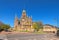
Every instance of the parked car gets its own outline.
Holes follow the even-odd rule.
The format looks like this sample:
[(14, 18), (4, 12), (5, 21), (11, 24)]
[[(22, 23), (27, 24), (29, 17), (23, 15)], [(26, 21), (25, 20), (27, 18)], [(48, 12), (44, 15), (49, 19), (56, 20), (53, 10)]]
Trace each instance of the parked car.
[(12, 31), (5, 29), (7, 30), (3, 30), (6, 32), (10, 32)]

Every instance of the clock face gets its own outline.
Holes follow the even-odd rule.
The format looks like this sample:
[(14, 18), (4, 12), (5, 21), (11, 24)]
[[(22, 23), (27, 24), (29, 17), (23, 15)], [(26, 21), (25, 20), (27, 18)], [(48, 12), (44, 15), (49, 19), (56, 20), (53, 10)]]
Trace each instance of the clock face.
[(25, 21), (25, 19), (22, 19), (22, 21)]

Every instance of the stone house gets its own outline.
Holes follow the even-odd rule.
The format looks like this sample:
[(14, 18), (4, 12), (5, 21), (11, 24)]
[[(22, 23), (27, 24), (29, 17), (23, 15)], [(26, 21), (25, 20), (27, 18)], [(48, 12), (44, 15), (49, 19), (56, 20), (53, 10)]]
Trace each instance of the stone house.
[(45, 32), (52, 33), (56, 33), (57, 31), (57, 27), (47, 24), (43, 26), (43, 31)]

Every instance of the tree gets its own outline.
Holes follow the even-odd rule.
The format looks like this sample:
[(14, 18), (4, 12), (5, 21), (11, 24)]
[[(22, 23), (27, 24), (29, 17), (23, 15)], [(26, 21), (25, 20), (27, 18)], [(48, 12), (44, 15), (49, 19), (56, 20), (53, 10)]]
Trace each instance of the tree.
[(5, 24), (1, 26), (3, 30), (4, 29), (9, 29), (10, 27), (10, 25)]
[(39, 29), (37, 23), (35, 23), (33, 24), (34, 32), (37, 32)]
[(39, 29), (43, 29), (43, 23), (41, 22), (34, 22), (33, 26), (34, 30), (35, 31), (39, 31)]
[(11, 27), (9, 26), (11, 25), (3, 24), (1, 25), (0, 26), (0, 31), (7, 30)]
[(39, 29), (43, 29), (43, 23), (41, 22), (36, 22), (38, 26)]

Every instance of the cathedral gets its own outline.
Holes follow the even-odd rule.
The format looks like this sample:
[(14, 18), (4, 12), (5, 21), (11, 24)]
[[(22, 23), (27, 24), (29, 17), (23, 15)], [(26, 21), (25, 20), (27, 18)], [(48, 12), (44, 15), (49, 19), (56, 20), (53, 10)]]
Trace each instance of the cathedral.
[(33, 31), (33, 26), (32, 28), (33, 22), (32, 21), (32, 17), (28, 17), (26, 14), (26, 10), (23, 10), (22, 13), (21, 18), (19, 20), (17, 16), (15, 17), (14, 24), (14, 30), (21, 31)]

